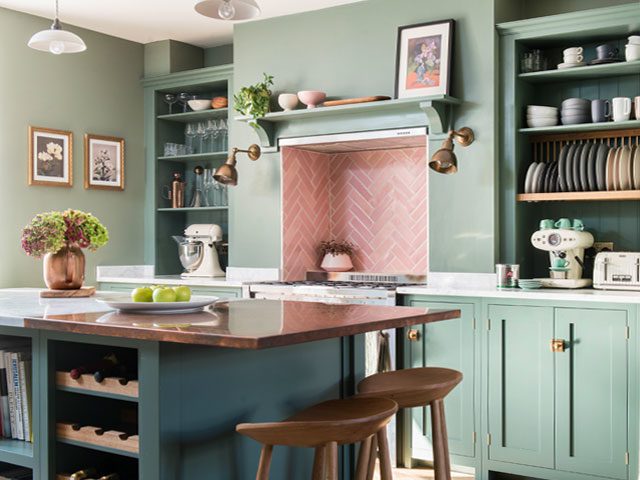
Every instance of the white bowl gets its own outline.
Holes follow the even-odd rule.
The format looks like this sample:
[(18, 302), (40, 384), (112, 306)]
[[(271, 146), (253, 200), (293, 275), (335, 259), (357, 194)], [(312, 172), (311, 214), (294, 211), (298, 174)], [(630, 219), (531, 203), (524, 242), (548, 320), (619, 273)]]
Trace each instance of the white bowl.
[(537, 128), (554, 126), (558, 124), (558, 118), (527, 118), (527, 123), (528, 127), (533, 128)]
[(575, 108), (579, 108), (590, 109), (591, 104), (591, 100), (580, 98), (568, 98), (562, 101), (562, 109)]
[(545, 106), (529, 105), (527, 108), (527, 114), (533, 115), (556, 116), (558, 112), (558, 108), (554, 107)]
[(205, 110), (210, 109), (212, 108), (211, 104), (211, 100), (207, 99), (193, 99), (188, 101), (188, 106), (194, 111), (201, 111)]
[(296, 108), (299, 102), (297, 94), (284, 93), (279, 95), (278, 99), (278, 103), (284, 111), (290, 111)]
[(549, 119), (553, 119), (557, 120), (558, 119), (558, 115), (533, 115), (527, 114), (526, 118), (529, 119), (542, 119), (540, 120)]
[(629, 44), (634, 45), (640, 45), (640, 35), (633, 35), (628, 37)]

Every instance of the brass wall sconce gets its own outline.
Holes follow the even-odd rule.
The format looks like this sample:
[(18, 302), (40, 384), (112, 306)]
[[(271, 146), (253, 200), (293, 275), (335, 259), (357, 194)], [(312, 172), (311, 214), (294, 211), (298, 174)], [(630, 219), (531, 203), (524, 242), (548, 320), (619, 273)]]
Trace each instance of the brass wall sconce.
[(236, 186), (238, 182), (238, 173), (236, 167), (237, 161), (235, 156), (239, 153), (247, 153), (249, 159), (254, 161), (261, 157), (261, 150), (259, 146), (253, 143), (247, 150), (242, 150), (236, 147), (232, 149), (231, 153), (224, 164), (217, 169), (214, 175), (214, 179), (220, 183), (227, 185)]
[(467, 127), (464, 127), (459, 130), (455, 130), (449, 131), (448, 135), (442, 144), (441, 148), (434, 153), (428, 167), (439, 173), (448, 174), (453, 174), (458, 171), (457, 162), (457, 158), (453, 151), (454, 147), (453, 140), (455, 139), (457, 143), (464, 147), (469, 146), (474, 140), (474, 135), (473, 130)]

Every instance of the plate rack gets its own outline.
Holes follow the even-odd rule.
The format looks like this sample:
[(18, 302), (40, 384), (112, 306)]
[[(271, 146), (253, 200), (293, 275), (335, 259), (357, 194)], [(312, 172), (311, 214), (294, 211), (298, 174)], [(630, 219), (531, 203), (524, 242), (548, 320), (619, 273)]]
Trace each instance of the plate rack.
[[(530, 137), (532, 157), (532, 162), (541, 162), (550, 163), (557, 160), (563, 147), (568, 144), (583, 143), (601, 143), (613, 148), (624, 146), (633, 146), (640, 145), (640, 128), (627, 129), (540, 135)], [(640, 190), (622, 190), (610, 191), (601, 191), (558, 192), (540, 193), (523, 193), (517, 195), (516, 200), (520, 202), (556, 201), (621, 200), (640, 200)]]

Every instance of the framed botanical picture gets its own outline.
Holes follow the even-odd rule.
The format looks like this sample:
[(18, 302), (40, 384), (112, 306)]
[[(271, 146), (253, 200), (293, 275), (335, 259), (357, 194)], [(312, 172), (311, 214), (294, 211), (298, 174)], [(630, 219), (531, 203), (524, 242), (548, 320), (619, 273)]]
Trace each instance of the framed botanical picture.
[(73, 163), (72, 159), (73, 137), (72, 132), (38, 127), (29, 126), (28, 133), (29, 138), (28, 185), (71, 187), (73, 182)]
[(455, 20), (444, 20), (440, 21), (399, 27), (398, 36), (396, 67), (396, 98), (403, 98), (443, 94), (449, 95), (452, 57), (452, 48)]
[(91, 134), (85, 134), (84, 141), (84, 152), (85, 168), (84, 185), (86, 189), (124, 190), (124, 139), (115, 137), (103, 136)]

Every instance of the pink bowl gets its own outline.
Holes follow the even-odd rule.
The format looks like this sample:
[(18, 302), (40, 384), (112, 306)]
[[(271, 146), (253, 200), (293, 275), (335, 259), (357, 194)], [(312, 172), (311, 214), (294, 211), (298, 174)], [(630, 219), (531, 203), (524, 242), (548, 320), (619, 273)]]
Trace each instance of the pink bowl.
[(326, 99), (326, 93), (321, 91), (299, 91), (298, 96), (299, 100), (309, 108), (315, 108)]

